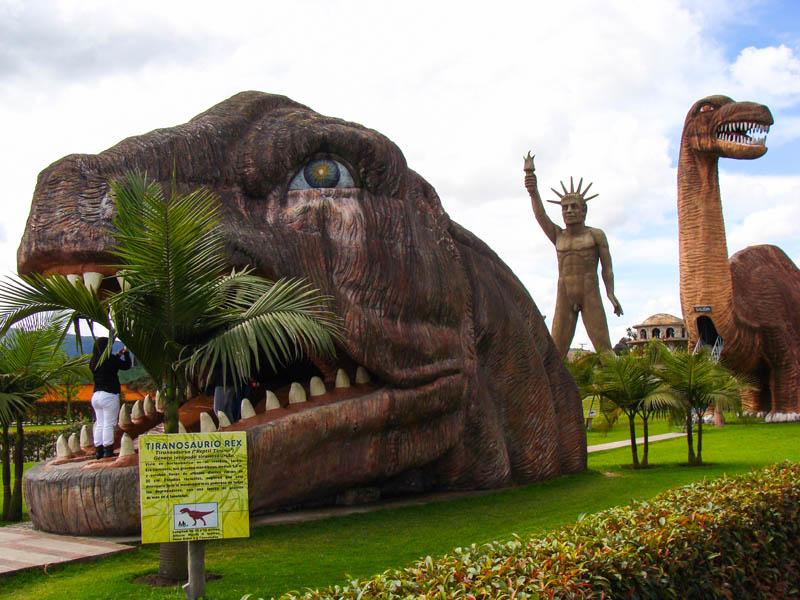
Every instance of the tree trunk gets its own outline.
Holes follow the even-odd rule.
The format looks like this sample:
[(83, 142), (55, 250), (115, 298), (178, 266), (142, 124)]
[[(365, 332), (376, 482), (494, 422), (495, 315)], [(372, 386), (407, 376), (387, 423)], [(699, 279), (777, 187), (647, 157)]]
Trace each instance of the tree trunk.
[(689, 409), (687, 413), (686, 423), (686, 427), (688, 450), (688, 465), (694, 465), (696, 460), (695, 455), (693, 440), (693, 434), (692, 430), (693, 426), (693, 410)]
[(702, 434), (703, 418), (703, 414), (698, 414), (699, 418), (698, 422), (697, 435), (697, 452), (695, 465), (699, 466), (702, 465)]
[(160, 544), (159, 553), (159, 574), (162, 578), (177, 582), (185, 582), (188, 578), (188, 551), (186, 542), (170, 542)]
[(715, 406), (714, 409), (714, 425), (717, 427), (721, 427), (725, 425), (724, 413), (719, 407)]
[(643, 423), (643, 449), (641, 465), (644, 467), (648, 466), (649, 446), (648, 427), (648, 423), (649, 415), (643, 413), (642, 417)]
[(10, 457), (11, 450), (10, 445), (9, 427), (7, 423), (2, 423), (2, 478), (3, 494), (2, 515), (0, 519), (7, 522), (11, 505), (11, 481), (10, 476), (11, 472)]
[[(177, 582), (185, 582), (188, 578), (188, 551), (186, 542), (160, 543), (159, 554), (159, 575), (163, 578)], [(165, 401), (165, 433), (178, 433), (178, 421), (179, 393), (176, 389), (177, 385), (175, 374), (170, 372), (166, 378)]]
[(14, 451), (14, 477), (13, 490), (11, 496), (11, 504), (7, 521), (18, 522), (22, 520), (22, 483), (24, 467), (24, 434), (22, 422), (22, 415), (17, 415), (16, 426), (16, 437)]
[(179, 409), (175, 378), (174, 374), (170, 373), (167, 378), (166, 383), (166, 387), (164, 391), (165, 395), (165, 425), (164, 429), (165, 433), (178, 433), (178, 409)]
[(638, 454), (638, 450), (636, 442), (635, 421), (634, 422), (635, 416), (628, 415), (629, 421), (629, 428), (631, 443), (632, 462), (634, 470), (640, 467), (639, 463)]

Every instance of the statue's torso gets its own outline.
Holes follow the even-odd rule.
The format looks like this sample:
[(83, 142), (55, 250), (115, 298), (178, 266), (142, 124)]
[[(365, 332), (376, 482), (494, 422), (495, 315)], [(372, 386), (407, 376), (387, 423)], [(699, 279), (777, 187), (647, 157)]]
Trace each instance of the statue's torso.
[(558, 258), (559, 279), (592, 277), (595, 281), (597, 277), (597, 267), (599, 256), (597, 241), (593, 229), (588, 227), (576, 234), (562, 229), (557, 235), (555, 244)]

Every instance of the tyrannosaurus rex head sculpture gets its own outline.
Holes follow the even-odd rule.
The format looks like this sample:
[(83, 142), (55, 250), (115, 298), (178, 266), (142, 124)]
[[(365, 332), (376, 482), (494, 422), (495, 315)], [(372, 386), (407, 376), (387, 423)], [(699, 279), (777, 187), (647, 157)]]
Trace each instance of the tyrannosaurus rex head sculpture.
[(714, 95), (702, 99), (696, 102), (687, 114), (683, 134), (684, 143), (694, 151), (714, 154), (720, 157), (739, 159), (754, 159), (763, 156), (766, 151), (764, 140), (774, 120), (767, 106), (752, 102), (737, 102), (724, 95)]
[[(315, 361), (312, 370), (330, 380), (338, 367), (365, 366), (373, 376), (373, 389), (275, 411), (271, 416), (233, 425), (248, 431), (251, 510), (263, 510), (316, 498), (359, 486), (375, 486), (384, 492), (449, 488), (487, 488), (540, 479), (584, 469), (586, 459), (581, 407), (575, 387), (559, 359), (536, 305), (513, 274), (484, 243), (449, 219), (432, 187), (408, 167), (399, 148), (378, 132), (317, 113), (282, 96), (243, 91), (182, 125), (131, 138), (97, 155), (71, 155), (53, 164), (40, 175), (18, 257), (19, 272), (72, 273), (101, 270), (113, 240), (108, 181), (136, 168), (168, 185), (175, 170), (180, 189), (209, 188), (219, 196), (231, 265), (249, 265), (267, 277), (305, 277), (330, 297), (345, 326), (336, 365)], [(135, 510), (127, 523), (111, 526), (108, 519), (70, 518), (63, 502), (57, 510), (68, 527), (50, 519), (44, 529), (99, 533), (137, 528)], [(95, 490), (112, 489), (81, 478), (136, 478), (135, 468), (59, 473), (58, 478)], [(44, 471), (30, 476), (27, 488), (63, 485)], [(30, 511), (43, 524), (42, 509)]]

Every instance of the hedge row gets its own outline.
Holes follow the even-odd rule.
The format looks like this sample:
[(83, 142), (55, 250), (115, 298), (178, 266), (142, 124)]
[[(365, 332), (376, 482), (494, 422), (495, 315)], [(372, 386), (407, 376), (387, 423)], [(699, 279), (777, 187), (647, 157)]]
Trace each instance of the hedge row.
[[(77, 423), (61, 429), (48, 431), (32, 431), (26, 430), (24, 433), (24, 442), (23, 446), (24, 462), (37, 462), (51, 458), (55, 455), (55, 449), (56, 441), (59, 435), (64, 434), (68, 436), (72, 433), (80, 433), (81, 424)], [(10, 429), (11, 451), (11, 456), (13, 461), (14, 451), (14, 445), (16, 438), (16, 430)]]
[(453, 553), (434, 560), (430, 556), (403, 570), (390, 570), (369, 580), (354, 580), (345, 585), (282, 595), (284, 599), (373, 598), (698, 598), (777, 598), (800, 597), (800, 464), (785, 463), (740, 476), (714, 480), (671, 490), (651, 500), (598, 513), (544, 537), (507, 541), (455, 549)]
[[(33, 403), (26, 413), (25, 423), (39, 425), (62, 424), (67, 423), (67, 404), (63, 401), (50, 401), (46, 402), (37, 402)], [(94, 416), (93, 410), (89, 402), (72, 401), (70, 404), (71, 420), (92, 420)]]

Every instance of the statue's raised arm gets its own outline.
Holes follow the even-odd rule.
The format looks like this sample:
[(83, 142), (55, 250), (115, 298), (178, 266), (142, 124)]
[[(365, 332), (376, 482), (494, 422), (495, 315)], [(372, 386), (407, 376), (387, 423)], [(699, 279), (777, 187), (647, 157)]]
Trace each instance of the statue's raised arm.
[(532, 208), (537, 221), (551, 242), (555, 244), (557, 233), (560, 229), (547, 215), (538, 191), (537, 180), (535, 173), (534, 159), (535, 155), (531, 155), (530, 150), (524, 158), (525, 186), (530, 196)]

